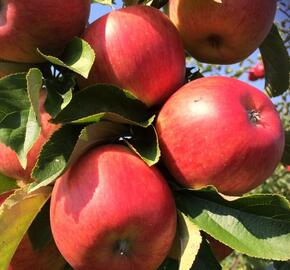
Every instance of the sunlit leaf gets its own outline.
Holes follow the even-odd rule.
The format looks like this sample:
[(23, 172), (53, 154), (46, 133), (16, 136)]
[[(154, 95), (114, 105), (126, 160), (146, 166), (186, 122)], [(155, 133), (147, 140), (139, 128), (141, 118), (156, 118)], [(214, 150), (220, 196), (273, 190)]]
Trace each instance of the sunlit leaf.
[(51, 187), (44, 187), (32, 193), (28, 194), (26, 189), (22, 189), (18, 190), (12, 195), (8, 197), (5, 201), (0, 207), (0, 270), (7, 270), (10, 261), (24, 235), (28, 229), (34, 219), (42, 207), (50, 196), (51, 192)]
[(40, 54), (48, 61), (52, 63), (66, 68), (73, 71), (78, 74), (86, 78), (87, 78), (95, 59), (95, 54), (93, 50), (87, 42), (79, 38), (75, 37), (67, 46), (65, 50), (60, 59), (56, 57), (43, 54), (39, 51)]

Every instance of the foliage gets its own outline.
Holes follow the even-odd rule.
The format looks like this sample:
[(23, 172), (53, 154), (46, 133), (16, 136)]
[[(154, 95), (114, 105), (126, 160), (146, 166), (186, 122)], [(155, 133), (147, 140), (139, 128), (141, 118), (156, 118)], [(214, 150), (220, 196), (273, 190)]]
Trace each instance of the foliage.
[[(80, 90), (76, 84), (76, 76), (87, 78), (95, 58), (93, 50), (83, 39), (74, 38), (59, 58), (40, 53), (46, 60), (45, 64), (21, 73), (9, 75), (0, 80), (0, 141), (14, 150), (17, 154), (22, 166), (26, 166), (28, 153), (40, 132), (38, 104), (39, 91), (43, 84), (48, 93), (45, 106), (52, 117), (52, 122), (62, 125), (43, 147), (32, 175), (34, 181), (21, 188), (16, 181), (0, 174), (0, 193), (17, 189), (0, 208), (0, 270), (6, 268), (21, 239), (29, 227), (33, 244), (37, 247), (45, 245), (48, 239), (33, 233), (36, 229), (46, 231), (49, 226), (48, 215), (38, 223), (40, 209), (47, 203), (51, 193), (51, 186), (58, 177), (86, 151), (93, 146), (110, 142), (127, 145), (150, 166), (156, 165), (166, 177), (175, 197), (179, 214), (176, 253), (174, 258), (167, 258), (159, 270), (221, 269), (220, 265), (213, 255), (207, 240), (204, 236), (204, 231), (236, 251), (222, 263), (223, 268), (228, 270), (251, 269), (280, 270), (287, 269), (287, 262), (290, 258), (290, 203), (290, 173), (287, 169), (290, 143), (287, 138), (285, 153), (282, 160), (285, 164), (280, 164), (272, 176), (260, 186), (245, 196), (234, 198), (223, 196), (213, 187), (208, 187), (198, 190), (185, 189), (176, 184), (173, 178), (159, 161), (161, 155), (157, 135), (153, 124), (158, 108), (150, 109), (125, 89), (111, 85), (99, 84)], [(203, 76), (212, 75), (225, 75), (243, 79), (249, 68), (259, 61), (264, 61), (266, 71), (265, 90), (269, 97), (278, 97), (273, 100), (280, 114), (286, 132), (290, 131), (290, 113), (289, 70), (288, 52), (289, 48), (289, 6), (284, 1), (279, 1), (279, 11), (286, 16), (286, 20), (278, 21), (260, 48), (260, 55), (256, 54), (238, 64), (231, 66), (212, 65), (199, 63), (188, 55), (187, 60), (187, 81)], [(159, 8), (165, 5), (167, 1), (137, 1)], [(101, 0), (91, 2), (114, 6), (114, 1)], [(19, 209), (29, 214), (19, 216)], [(124, 5), (130, 5), (132, 1), (124, 1)], [(6, 241), (10, 243), (7, 248)]]

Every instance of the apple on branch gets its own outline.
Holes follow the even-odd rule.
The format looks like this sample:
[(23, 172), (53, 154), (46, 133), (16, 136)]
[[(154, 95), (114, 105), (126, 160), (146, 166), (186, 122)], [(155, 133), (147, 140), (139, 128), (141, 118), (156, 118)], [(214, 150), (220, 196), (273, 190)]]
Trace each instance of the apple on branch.
[(113, 270), (126, 270), (130, 269), (147, 270), (156, 270), (166, 257), (171, 247), (176, 231), (176, 210), (173, 196), (166, 181), (156, 168), (150, 167), (141, 159), (124, 146), (112, 145), (105, 145), (91, 150), (85, 154), (74, 164), (56, 182), (52, 193), (50, 215), (52, 232), (56, 243), (61, 253), (74, 269), (81, 270), (93, 269), (98, 270), (108, 269)]
[(258, 48), (269, 32), (272, 26), (276, 9), (277, 0), (244, 0), (240, 1), (234, 0), (224, 0), (220, 1), (208, 0), (169, 0), (169, 16), (179, 31), (184, 43), (186, 50), (196, 59), (202, 62), (217, 64), (230, 64), (238, 62), (246, 58)]
[(90, 0), (40, 0), (27, 0), (23, 1), (19, 0), (0, 0), (0, 59), (9, 61), (27, 63), (34, 63), (43, 62), (46, 60), (37, 53), (37, 48), (47, 54), (58, 56), (62, 53), (65, 47), (72, 38), (81, 34), (86, 25), (88, 19), (90, 8)]
[(248, 74), (248, 79), (251, 81), (255, 81), (259, 79), (263, 79), (265, 76), (265, 72), (263, 62), (260, 62), (253, 67), (249, 69)]
[(182, 42), (177, 30), (172, 23), (163, 13), (156, 9), (148, 6), (137, 5), (113, 11), (97, 20), (87, 27), (82, 37), (91, 45), (95, 52), (96, 58), (88, 79), (79, 78), (78, 83), (83, 88), (98, 83), (104, 83), (113, 84), (130, 91), (143, 102), (149, 106), (155, 105), (164, 101), (177, 89), (183, 84), (185, 77), (185, 57)]
[(206, 238), (208, 241), (214, 255), (218, 261), (222, 261), (223, 260), (230, 255), (233, 251), (234, 250), (224, 244), (220, 242), (214, 238), (207, 234), (206, 233)]
[(248, 84), (235, 79), (219, 76), (198, 79), (186, 84), (171, 96), (161, 109), (156, 124), (163, 160), (169, 170), (178, 182), (184, 186), (191, 188), (199, 188), (209, 185), (214, 185), (221, 192), (227, 195), (241, 195), (251, 190), (259, 185), (273, 173), (282, 156), (284, 145), (284, 132), (279, 115), (271, 101), (264, 93)]

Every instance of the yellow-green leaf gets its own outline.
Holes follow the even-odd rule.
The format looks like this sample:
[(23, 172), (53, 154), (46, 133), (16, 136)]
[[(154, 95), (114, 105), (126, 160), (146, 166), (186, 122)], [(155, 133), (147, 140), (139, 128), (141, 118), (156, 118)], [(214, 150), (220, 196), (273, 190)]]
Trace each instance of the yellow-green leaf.
[(22, 189), (16, 190), (14, 194), (8, 197), (5, 201), (0, 207), (0, 270), (5, 270), (8, 268), (10, 261), (14, 254), (19, 244), (33, 220), (36, 216), (42, 207), (49, 198), (51, 193), (51, 187), (44, 187), (39, 189), (29, 195), (26, 188)]
[(181, 250), (180, 255), (181, 255), (180, 260), (179, 270), (190, 270), (192, 266), (199, 249), (202, 239), (199, 229), (186, 215), (181, 212), (179, 212), (179, 224), (178, 222), (179, 227), (180, 249)]
[(68, 45), (60, 59), (56, 57), (52, 56), (46, 55), (38, 51), (45, 59), (52, 63), (66, 68), (73, 71), (87, 79), (91, 68), (94, 62), (95, 58), (95, 54), (93, 50), (88, 43), (80, 38), (75, 37)]

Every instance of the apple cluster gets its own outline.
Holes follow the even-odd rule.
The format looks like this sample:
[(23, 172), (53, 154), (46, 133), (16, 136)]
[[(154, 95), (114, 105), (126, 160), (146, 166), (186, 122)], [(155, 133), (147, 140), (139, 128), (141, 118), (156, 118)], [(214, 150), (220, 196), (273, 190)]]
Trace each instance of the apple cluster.
[[(276, 0), (211, 1), (197, 0), (168, 0), (168, 15), (155, 8), (142, 5), (134, 5), (112, 11), (86, 26), (91, 4), (89, 0), (79, 0), (61, 1), (57, 0), (25, 1), (6, 0), (0, 2), (0, 59), (12, 63), (38, 63), (44, 61), (37, 49), (47, 54), (60, 56), (68, 42), (75, 36), (83, 38), (95, 52), (95, 61), (87, 79), (77, 77), (77, 85), (81, 89), (97, 84), (112, 84), (129, 91), (149, 108), (157, 111), (157, 117), (154, 123), (161, 149), (161, 161), (179, 186), (191, 189), (197, 189), (211, 185), (225, 195), (241, 196), (264, 182), (273, 172), (280, 161), (284, 147), (284, 131), (279, 115), (271, 101), (264, 93), (250, 85), (233, 78), (219, 76), (199, 78), (190, 82), (186, 81), (186, 52), (199, 61), (217, 64), (231, 64), (245, 59), (259, 46), (269, 32), (274, 19)], [(58, 251), (73, 268), (79, 270), (129, 269), (136, 270), (156, 270), (168, 255), (175, 237), (177, 224), (177, 213), (173, 193), (165, 177), (157, 166), (149, 166), (139, 157), (125, 146), (118, 144), (108, 144), (95, 147), (87, 151), (56, 180), (51, 197), (50, 212), (51, 228), (55, 244), (37, 257), (48, 256), (51, 260), (60, 259), (52, 264), (47, 260), (31, 259), (25, 268), (21, 254), (27, 253), (18, 251), (12, 260), (10, 269), (63, 269), (65, 263)], [(7, 146), (0, 144), (0, 172), (25, 184), (34, 181), (31, 173), (43, 145), (60, 126), (50, 122), (51, 116), (43, 109), (47, 90), (43, 87), (40, 97), (41, 134), (28, 154), (28, 166), (23, 169), (15, 153)], [(28, 250), (33, 253), (27, 234), (17, 250)], [(221, 244), (211, 239), (213, 250), (219, 250)], [(222, 260), (232, 250), (227, 250), (225, 255), (216, 255)], [(33, 266), (30, 262), (35, 260), (39, 265)]]

